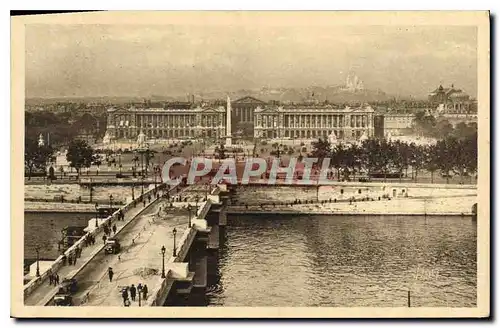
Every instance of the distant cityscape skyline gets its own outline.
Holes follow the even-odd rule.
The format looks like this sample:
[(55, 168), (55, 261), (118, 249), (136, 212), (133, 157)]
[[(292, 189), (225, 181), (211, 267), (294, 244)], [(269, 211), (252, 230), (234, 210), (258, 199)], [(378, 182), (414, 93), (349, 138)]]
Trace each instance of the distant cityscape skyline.
[(107, 25), (26, 25), (26, 98), (91, 97), (138, 97), (147, 98), (153, 95), (180, 97), (189, 94), (201, 95), (213, 92), (232, 92), (243, 89), (253, 90), (267, 87), (278, 89), (337, 86), (343, 86), (349, 73), (354, 72), (363, 82), (364, 90), (382, 90), (390, 96), (423, 99), (439, 85), (448, 86), (452, 84), (476, 98), (477, 92), (477, 31), (475, 27), (444, 26), (308, 26), (294, 27), (246, 25), (240, 26), (157, 25), (153, 26)]

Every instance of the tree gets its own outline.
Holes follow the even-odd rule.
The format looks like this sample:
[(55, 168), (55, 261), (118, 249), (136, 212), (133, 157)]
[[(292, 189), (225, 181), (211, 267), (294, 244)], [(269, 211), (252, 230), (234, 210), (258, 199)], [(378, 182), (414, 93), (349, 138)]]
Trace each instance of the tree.
[(81, 168), (86, 167), (90, 167), (92, 163), (95, 159), (94, 151), (85, 141), (81, 140), (74, 140), (69, 144), (68, 151), (66, 157), (68, 162), (70, 163), (70, 167), (76, 168), (76, 170), (79, 177)]
[(409, 148), (410, 156), (410, 162), (412, 169), (412, 170), (415, 174), (414, 175), (414, 181), (417, 182), (418, 174), (419, 170), (423, 168), (425, 165), (425, 147), (421, 146), (418, 146), (413, 143), (411, 143)]
[(433, 183), (434, 173), (439, 167), (438, 164), (438, 150), (436, 145), (431, 145), (425, 149), (425, 156), (424, 154), (425, 161), (425, 169), (431, 173), (431, 183)]
[(46, 164), (48, 160), (52, 157), (54, 150), (49, 146), (38, 146), (38, 141), (31, 139), (25, 139), (25, 156), (24, 158), (25, 162), (25, 166), (28, 170), (28, 179), (30, 180), (34, 169), (41, 169), (45, 170)]
[(312, 144), (313, 149), (311, 153), (311, 157), (316, 158), (320, 161), (317, 163), (321, 166), (324, 159), (325, 158), (330, 157), (331, 151), (331, 146), (328, 140), (319, 138), (318, 141), (314, 141)]

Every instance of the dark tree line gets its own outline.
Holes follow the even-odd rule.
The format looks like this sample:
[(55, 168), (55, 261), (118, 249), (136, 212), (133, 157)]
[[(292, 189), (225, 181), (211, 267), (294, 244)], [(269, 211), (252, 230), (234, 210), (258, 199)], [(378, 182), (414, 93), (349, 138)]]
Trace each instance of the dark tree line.
[(454, 127), (447, 119), (437, 119), (433, 115), (428, 115), (423, 111), (422, 111), (415, 114), (414, 125), (414, 132), (420, 135), (441, 139), (453, 137), (460, 139), (473, 136), (477, 131), (477, 123), (469, 123), (467, 124), (463, 122), (459, 123)]
[(465, 176), (472, 177), (477, 171), (477, 133), (463, 138), (457, 138), (453, 136), (443, 139), (432, 145), (418, 145), (414, 143), (406, 143), (399, 141), (391, 141), (384, 139), (370, 139), (363, 141), (360, 145), (354, 144), (350, 145), (338, 144), (332, 148), (327, 140), (320, 139), (312, 144), (313, 148), (310, 157), (319, 158), (321, 164), (323, 158), (330, 158), (330, 166), (337, 171), (337, 176), (349, 179), (355, 179), (357, 173), (364, 173), (369, 177), (375, 174), (386, 176), (395, 173), (401, 178), (405, 172), (406, 176), (409, 169), (413, 169), (416, 180), (420, 171), (425, 170), (431, 173), (431, 182), (433, 182), (435, 172), (440, 171), (447, 181), (452, 174), (460, 176), (462, 183)]

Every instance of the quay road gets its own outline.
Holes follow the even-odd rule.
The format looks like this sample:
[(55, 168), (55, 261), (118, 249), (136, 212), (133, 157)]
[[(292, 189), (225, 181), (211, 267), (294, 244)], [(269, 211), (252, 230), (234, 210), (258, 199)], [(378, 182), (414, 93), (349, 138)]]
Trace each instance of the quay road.
[[(83, 270), (89, 260), (96, 256), (100, 252), (102, 251), (103, 246), (103, 242), (102, 238), (104, 234), (102, 231), (95, 236), (95, 244), (82, 248), (81, 257), (77, 259), (76, 265), (63, 265), (57, 272), (61, 280), (68, 276), (72, 276)], [(43, 283), (39, 285), (27, 295), (25, 296), (24, 301), (25, 305), (32, 306), (43, 306), (50, 302), (53, 297), (56, 293), (58, 288), (50, 284), (47, 278)], [(130, 222), (145, 209), (142, 203), (138, 203), (136, 207), (133, 207), (124, 213), (125, 218), (122, 222), (117, 220), (113, 223), (117, 225), (117, 235)], [(160, 202), (160, 200), (152, 200), (151, 204), (146, 204), (147, 208), (155, 203)], [(175, 196), (176, 192), (171, 192), (171, 196)]]

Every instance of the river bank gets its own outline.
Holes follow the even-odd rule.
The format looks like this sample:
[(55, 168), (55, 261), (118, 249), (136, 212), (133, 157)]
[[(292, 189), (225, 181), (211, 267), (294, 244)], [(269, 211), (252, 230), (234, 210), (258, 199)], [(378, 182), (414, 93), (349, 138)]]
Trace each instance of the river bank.
[(449, 185), (443, 188), (434, 186), (382, 185), (378, 186), (366, 185), (322, 186), (318, 188), (304, 187), (277, 187), (271, 188), (239, 187), (231, 197), (231, 204), (228, 209), (228, 214), (279, 214), (288, 215), (292, 214), (309, 215), (440, 215), (455, 216), (472, 215), (472, 207), (477, 201), (477, 189), (460, 186), (453, 188)]

